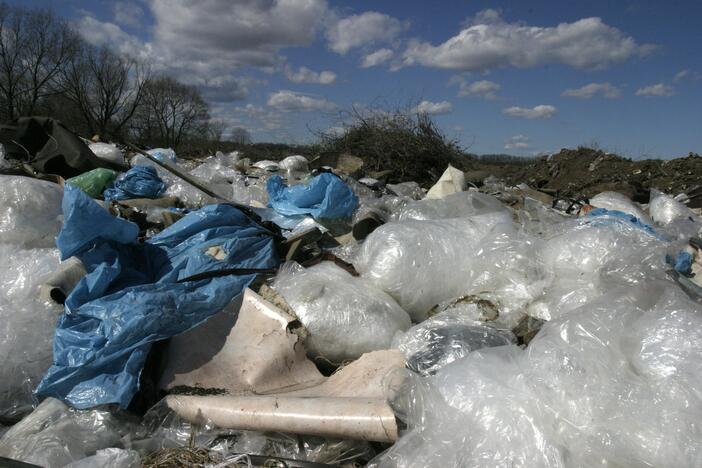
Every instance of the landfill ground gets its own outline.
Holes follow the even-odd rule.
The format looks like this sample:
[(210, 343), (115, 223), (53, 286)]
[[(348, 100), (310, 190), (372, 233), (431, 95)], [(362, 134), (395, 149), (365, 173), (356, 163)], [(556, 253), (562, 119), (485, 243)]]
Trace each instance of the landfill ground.
[(291, 467), (702, 467), (702, 196), (702, 159), (697, 155), (666, 161), (633, 161), (583, 147), (513, 165), (471, 160), (440, 168), (441, 178), (424, 185), (366, 168), (362, 159), (350, 154), (319, 159), (303, 153), (269, 161), (238, 151), (188, 159), (167, 148), (143, 149), (84, 140), (59, 127), (43, 147), (37, 144), (33, 154), (6, 144), (0, 153), (0, 352), (0, 467)]

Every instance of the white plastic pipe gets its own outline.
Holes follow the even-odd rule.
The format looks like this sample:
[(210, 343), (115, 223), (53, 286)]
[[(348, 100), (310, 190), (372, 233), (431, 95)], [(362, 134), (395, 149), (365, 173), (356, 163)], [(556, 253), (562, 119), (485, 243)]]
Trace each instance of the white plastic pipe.
[(281, 432), (335, 438), (384, 442), (395, 442), (398, 437), (398, 429), (394, 413), (384, 400), (355, 398), (309, 397), (251, 396), (187, 396), (171, 395), (166, 398), (167, 405), (179, 415), (192, 423), (199, 424), (209, 421), (220, 427), (241, 430)]

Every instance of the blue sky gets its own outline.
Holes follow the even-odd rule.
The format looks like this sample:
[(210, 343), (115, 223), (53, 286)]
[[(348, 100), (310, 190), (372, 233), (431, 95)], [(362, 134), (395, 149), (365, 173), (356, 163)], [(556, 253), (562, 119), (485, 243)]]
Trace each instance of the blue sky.
[(153, 71), (169, 74), (200, 87), (212, 106), (214, 116), (232, 126), (246, 127), (257, 141), (307, 142), (314, 138), (309, 129), (321, 131), (339, 126), (339, 110), (378, 103), (393, 106), (410, 104), (433, 115), (445, 132), (473, 152), (530, 155), (588, 143), (635, 158), (680, 156), (692, 151), (702, 153), (702, 2), (698, 1), (504, 1), (500, 2), (460, 1), (428, 2), (419, 0), (338, 2), (322, 0), (189, 0), (65, 1), (22, 0), (23, 6), (47, 6), (72, 21), (86, 40), (96, 44), (110, 44), (120, 52), (135, 55), (151, 64)]

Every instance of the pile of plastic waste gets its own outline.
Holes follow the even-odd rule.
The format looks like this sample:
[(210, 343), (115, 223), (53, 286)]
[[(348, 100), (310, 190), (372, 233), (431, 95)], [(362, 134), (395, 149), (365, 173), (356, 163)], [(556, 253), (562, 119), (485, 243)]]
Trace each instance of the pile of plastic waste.
[(397, 185), (318, 164), (314, 158), (294, 154), (280, 161), (251, 161), (240, 153), (219, 153), (200, 160), (181, 160), (171, 148), (135, 151), (104, 143), (90, 143), (88, 159), (66, 158), (66, 173), (20, 172), (9, 158), (0, 171), (0, 345), (0, 465), (58, 467), (298, 466), (465, 467), (702, 466), (702, 216), (677, 196), (652, 189), (649, 204), (638, 204), (619, 192), (592, 193), (589, 199), (568, 200), (489, 177), (480, 188), (468, 187), (462, 172), (450, 166), (433, 188), (407, 181)]

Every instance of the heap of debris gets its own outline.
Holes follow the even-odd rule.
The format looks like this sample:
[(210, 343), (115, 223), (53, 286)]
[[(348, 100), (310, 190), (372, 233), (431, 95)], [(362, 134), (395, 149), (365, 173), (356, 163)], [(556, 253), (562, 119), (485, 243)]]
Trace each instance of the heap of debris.
[[(633, 184), (635, 179), (615, 180), (599, 167), (615, 167), (624, 175), (628, 162), (602, 155), (591, 161), (564, 154), (535, 163), (537, 175), (514, 182), (522, 167), (508, 177), (486, 176), (473, 188), (470, 175), (450, 166), (429, 190), (412, 181), (390, 184), (370, 176), (359, 159), (349, 155), (313, 161), (301, 155), (253, 163), (242, 153), (214, 154), (200, 161), (182, 161), (172, 149), (142, 149), (81, 141), (60, 126), (30, 121), (10, 141), (19, 142), (33, 128), (33, 150), (5, 145), (0, 162), (0, 254), (0, 336), (5, 358), (0, 366), (0, 464), (12, 466), (77, 467), (283, 466), (294, 467), (349, 466), (398, 467), (421, 466), (700, 466), (702, 442), (698, 420), (702, 415), (702, 220), (694, 192), (670, 194), (649, 175), (644, 204), (609, 183)], [(554, 182), (574, 168), (603, 176), (576, 192)]]

